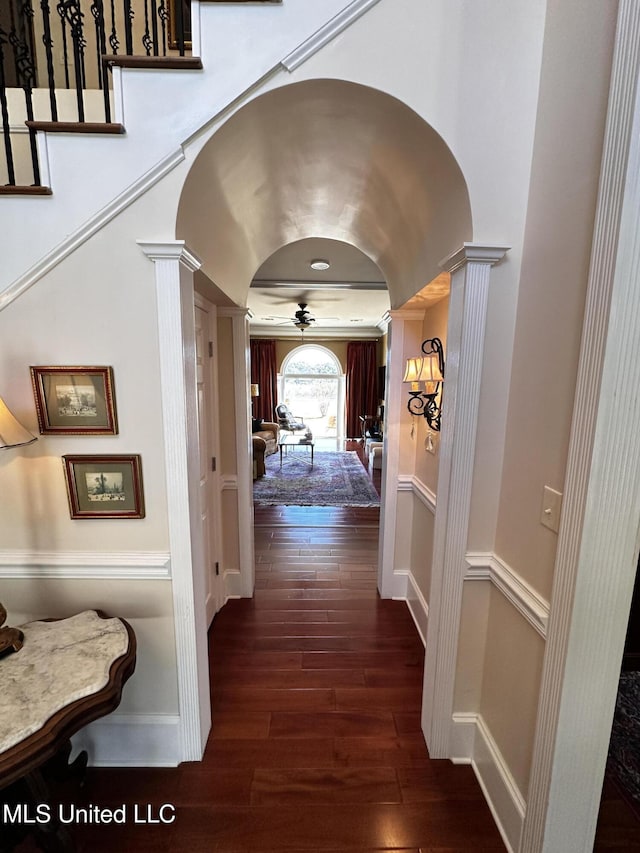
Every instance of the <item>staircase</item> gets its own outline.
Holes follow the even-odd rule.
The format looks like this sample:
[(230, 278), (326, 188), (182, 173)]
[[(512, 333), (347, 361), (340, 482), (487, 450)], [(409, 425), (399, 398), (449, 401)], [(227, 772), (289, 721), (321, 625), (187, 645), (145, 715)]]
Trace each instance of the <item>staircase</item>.
[[(320, 46), (379, 0), (258, 0), (195, 0), (181, 8), (176, 0), (60, 0), (55, 9), (57, 32), (48, 0), (41, 0), (37, 16), (33, 0), (9, 0), (8, 21), (0, 17), (0, 106), (2, 110), (5, 165), (0, 168), (0, 231), (11, 250), (3, 258), (0, 285), (0, 309), (72, 249), (79, 238), (95, 231), (196, 151), (199, 133), (225, 118), (249, 99), (258, 84), (277, 72), (294, 67), (310, 45)], [(37, 36), (49, 32), (49, 37), (39, 49)]]

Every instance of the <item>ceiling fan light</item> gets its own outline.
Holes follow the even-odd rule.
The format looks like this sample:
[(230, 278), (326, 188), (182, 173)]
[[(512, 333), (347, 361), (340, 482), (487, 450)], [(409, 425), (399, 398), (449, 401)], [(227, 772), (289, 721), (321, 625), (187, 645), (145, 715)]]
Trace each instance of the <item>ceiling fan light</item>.
[(312, 270), (319, 271), (324, 271), (330, 268), (330, 262), (324, 259), (315, 259), (310, 262), (310, 266)]

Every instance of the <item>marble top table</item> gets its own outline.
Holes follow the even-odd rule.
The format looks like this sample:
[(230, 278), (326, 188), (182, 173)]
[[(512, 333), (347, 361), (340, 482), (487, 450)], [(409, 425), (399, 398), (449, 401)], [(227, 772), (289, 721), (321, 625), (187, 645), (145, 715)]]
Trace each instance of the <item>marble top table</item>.
[(24, 645), (20, 651), (0, 659), (0, 789), (33, 770), (56, 753), (73, 734), (89, 722), (111, 712), (119, 703), (123, 685), (135, 668), (136, 641), (133, 631), (126, 622), (118, 618), (107, 618), (96, 611), (86, 611), (66, 620), (32, 622), (20, 627), (24, 634)]

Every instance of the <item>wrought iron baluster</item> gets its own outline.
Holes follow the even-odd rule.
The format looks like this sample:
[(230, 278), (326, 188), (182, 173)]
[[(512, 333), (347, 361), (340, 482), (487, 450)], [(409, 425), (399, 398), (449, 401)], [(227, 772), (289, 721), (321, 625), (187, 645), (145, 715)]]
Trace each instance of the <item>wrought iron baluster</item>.
[(113, 55), (117, 55), (120, 44), (117, 35), (115, 21), (115, 0), (110, 0), (111, 18), (111, 32), (109, 38), (109, 43), (112, 50)]
[[(34, 117), (32, 91), (36, 81), (34, 58), (32, 54), (30, 37), (31, 29), (31, 24), (34, 14), (31, 0), (20, 0), (15, 26), (9, 34), (9, 42), (14, 49), (16, 71), (18, 84), (24, 91), (27, 116), (28, 121), (33, 121)], [(35, 186), (40, 184), (40, 175), (35, 131), (30, 129), (29, 133), (31, 154)]]
[(161, 23), (162, 43), (162, 56), (166, 56), (167, 50), (167, 26), (168, 12), (165, 0), (160, 0), (158, 11), (158, 17)]
[(2, 113), (3, 135), (6, 161), (7, 165), (8, 185), (15, 186), (16, 182), (12, 147), (10, 131), (10, 124), (6, 92), (6, 81), (4, 64), (5, 62), (5, 56), (4, 45), (8, 45), (8, 33), (0, 27), (0, 108)]
[(177, 42), (180, 56), (185, 56), (185, 30), (184, 9), (183, 0), (175, 0), (176, 30)]
[(142, 44), (148, 57), (151, 53), (152, 42), (149, 31), (149, 11), (148, 0), (144, 0), (144, 20), (145, 24), (144, 33), (142, 39)]
[(111, 122), (111, 115), (109, 91), (109, 83), (107, 69), (103, 62), (102, 57), (106, 52), (106, 38), (103, 0), (93, 0), (91, 7), (91, 12), (94, 18), (96, 33), (96, 45), (98, 80), (98, 84), (103, 92), (105, 115), (105, 122)]
[(84, 15), (81, 10), (79, 0), (60, 0), (57, 7), (58, 12), (63, 20), (68, 23), (72, 42), (74, 61), (75, 83), (78, 114), (78, 121), (84, 122), (84, 99), (83, 92), (86, 80), (85, 76), (84, 53), (86, 42), (83, 33), (83, 21)]
[(42, 11), (43, 27), (42, 41), (45, 48), (49, 94), (52, 121), (58, 121), (57, 105), (55, 91), (55, 74), (53, 58), (53, 41), (51, 31), (50, 8), (48, 0), (41, 0), (40, 5)]
[(158, 56), (159, 51), (158, 48), (158, 20), (157, 16), (158, 12), (157, 7), (156, 0), (151, 0), (151, 19), (152, 29), (153, 51), (153, 56)]
[(63, 3), (58, 3), (56, 9), (60, 17), (62, 34), (63, 58), (65, 82), (65, 88), (70, 89), (69, 60), (67, 34), (67, 26), (64, 5)]
[(126, 55), (133, 55), (133, 36), (132, 27), (134, 16), (134, 12), (131, 5), (131, 0), (124, 0), (124, 12), (125, 34)]

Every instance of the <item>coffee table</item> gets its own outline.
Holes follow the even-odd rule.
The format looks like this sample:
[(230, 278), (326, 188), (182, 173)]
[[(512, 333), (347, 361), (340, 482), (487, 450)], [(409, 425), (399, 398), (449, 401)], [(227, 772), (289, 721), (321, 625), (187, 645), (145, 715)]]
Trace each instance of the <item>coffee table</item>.
[(285, 450), (285, 455), (290, 447), (309, 447), (311, 451), (310, 456), (310, 467), (313, 469), (315, 440), (312, 438), (303, 437), (301, 438), (293, 434), (288, 433), (283, 436), (281, 435), (278, 442), (280, 457), (280, 467), (282, 467), (283, 461), (283, 450)]

